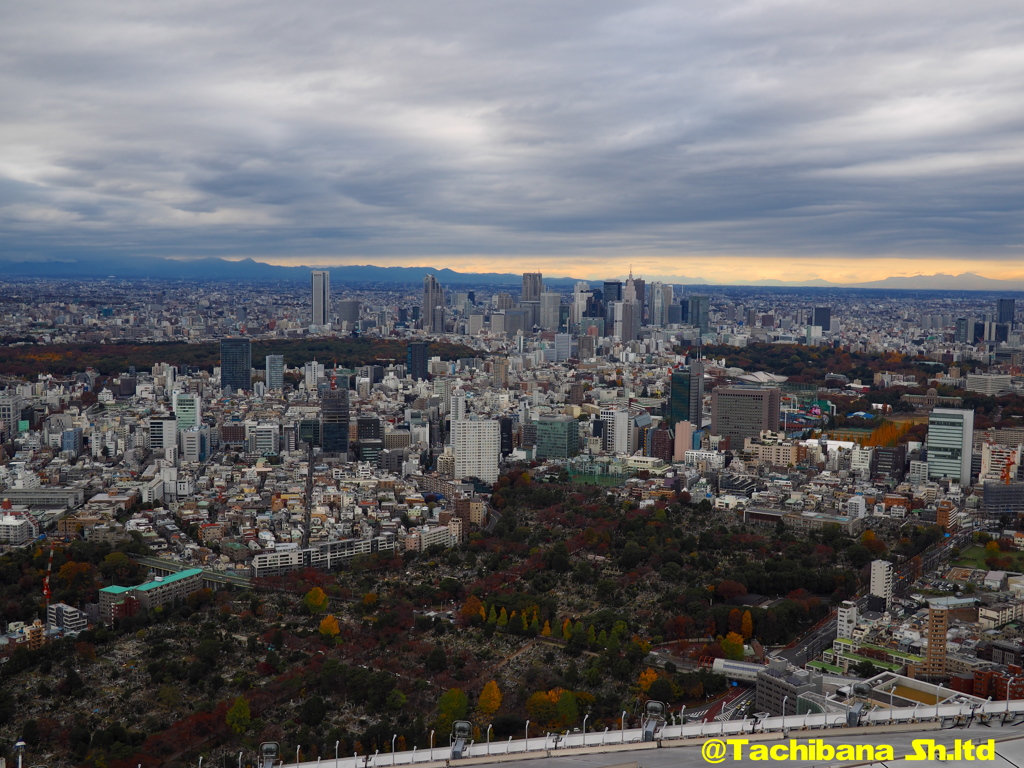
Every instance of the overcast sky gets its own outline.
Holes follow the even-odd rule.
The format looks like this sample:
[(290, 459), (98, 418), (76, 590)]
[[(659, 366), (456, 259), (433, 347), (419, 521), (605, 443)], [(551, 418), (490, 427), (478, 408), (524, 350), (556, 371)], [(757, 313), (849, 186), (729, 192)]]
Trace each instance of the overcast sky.
[(114, 255), (244, 258), (291, 264), (377, 263), (601, 277), (626, 271), (707, 278), (874, 279), (892, 274), (973, 271), (992, 277), (1024, 277), (1024, 7), (1017, 1), (700, 2), (416, 1), (152, 2), (77, 0), (5, 4), (0, 25), (0, 258), (22, 260)]

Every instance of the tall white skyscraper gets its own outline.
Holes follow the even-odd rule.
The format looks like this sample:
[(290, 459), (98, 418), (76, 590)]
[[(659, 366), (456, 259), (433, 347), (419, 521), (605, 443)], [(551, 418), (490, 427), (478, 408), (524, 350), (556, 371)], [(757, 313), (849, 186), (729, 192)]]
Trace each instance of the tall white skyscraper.
[(304, 372), (304, 379), (307, 390), (316, 391), (318, 386), (319, 381), (325, 376), (325, 370), (324, 366), (316, 361), (311, 361), (305, 365)]
[(929, 480), (945, 477), (965, 484), (970, 482), (973, 441), (974, 410), (946, 409), (935, 408), (930, 414), (926, 441), (928, 473)]
[(463, 420), (466, 416), (466, 393), (461, 389), (456, 389), (450, 396), (450, 416), (452, 421)]
[(893, 567), (891, 562), (880, 560), (876, 560), (871, 562), (869, 594), (875, 596), (884, 598), (886, 602), (886, 607), (890, 606), (893, 593)]
[(593, 295), (588, 282), (577, 282), (574, 287), (570, 313), (570, 319), (571, 329), (575, 329), (581, 322), (587, 310), (588, 302), (592, 299)]
[(330, 321), (330, 282), (329, 271), (312, 271), (312, 324), (318, 326), (327, 325)]
[(657, 282), (651, 284), (649, 291), (650, 297), (650, 325), (656, 327), (663, 327), (668, 325), (668, 308), (672, 303), (672, 286)]
[(498, 467), (500, 455), (500, 422), (496, 420), (485, 420), (471, 418), (453, 421), (451, 425), (451, 441), (455, 458), (455, 478), (476, 477), (487, 484), (497, 482), (499, 472)]
[(604, 424), (604, 437), (603, 444), (604, 450), (620, 454), (627, 454), (629, 450), (629, 439), (630, 435), (629, 422), (630, 414), (628, 409), (613, 406), (600, 410), (600, 417)]

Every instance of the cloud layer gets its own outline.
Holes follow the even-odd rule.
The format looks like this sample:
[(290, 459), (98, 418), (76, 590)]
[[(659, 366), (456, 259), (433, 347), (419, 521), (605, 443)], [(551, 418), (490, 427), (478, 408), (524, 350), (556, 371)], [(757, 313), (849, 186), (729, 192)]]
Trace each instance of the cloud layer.
[(1018, 3), (749, 1), (612, 3), (605, 0), (341, 3), (311, 0), (157, 4), (84, 0), (8, 7), (0, 39), (0, 259), (42, 259), (117, 255), (254, 258), (282, 263), (417, 263), (516, 271), (512, 258), (565, 273), (618, 273), (627, 258), (661, 274), (708, 274), (729, 263), (775, 277), (786, 264), (804, 279), (856, 264), (912, 273), (987, 264), (989, 277), (1021, 276), (1024, 157), (1024, 22)]

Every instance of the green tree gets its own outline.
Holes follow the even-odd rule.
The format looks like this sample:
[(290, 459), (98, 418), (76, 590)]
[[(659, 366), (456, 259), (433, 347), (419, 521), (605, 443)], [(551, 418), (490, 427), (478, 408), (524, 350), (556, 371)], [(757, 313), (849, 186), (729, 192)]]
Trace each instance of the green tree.
[(854, 666), (852, 670), (856, 675), (862, 678), (870, 678), (879, 672), (869, 660), (864, 659)]
[(315, 727), (321, 724), (327, 713), (327, 706), (323, 698), (317, 695), (306, 700), (301, 707), (300, 714), (303, 723), (311, 727)]
[(469, 704), (467, 695), (462, 689), (452, 688), (442, 695), (438, 703), (438, 718), (436, 722), (437, 730), (442, 733), (449, 733), (454, 721), (465, 719), (467, 715)]
[(725, 652), (727, 658), (734, 660), (742, 661), (744, 657), (743, 644), (743, 640), (742, 636), (734, 632), (729, 632), (725, 639), (721, 643), (722, 648)]
[(652, 683), (647, 692), (649, 697), (654, 700), (661, 701), (665, 703), (671, 703), (674, 698), (672, 683), (666, 678), (660, 677)]
[(526, 710), (529, 717), (532, 722), (546, 726), (551, 726), (555, 721), (558, 716), (555, 703), (551, 699), (547, 692), (539, 691), (531, 695), (526, 702)]
[(388, 693), (386, 700), (386, 706), (388, 710), (395, 711), (401, 710), (407, 702), (407, 697), (399, 689), (395, 688)]
[(427, 655), (424, 663), (426, 671), (433, 672), (439, 672), (447, 669), (447, 654), (441, 645), (436, 645)]
[(569, 691), (563, 691), (560, 696), (555, 706), (558, 717), (559, 723), (561, 727), (569, 727), (578, 721), (579, 717), (578, 703), (575, 695)]
[(238, 696), (226, 715), (226, 723), (235, 733), (242, 734), (250, 727), (251, 721), (251, 713), (248, 700), (243, 696)]
[(101, 563), (99, 567), (100, 571), (104, 578), (111, 580), (114, 584), (124, 585), (128, 579), (132, 577), (136, 569), (134, 565), (124, 552), (116, 551), (107, 555)]

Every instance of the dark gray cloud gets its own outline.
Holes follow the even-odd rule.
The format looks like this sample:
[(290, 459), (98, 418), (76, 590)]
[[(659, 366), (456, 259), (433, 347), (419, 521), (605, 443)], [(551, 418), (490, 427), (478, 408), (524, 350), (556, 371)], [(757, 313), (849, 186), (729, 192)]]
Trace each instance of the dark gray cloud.
[(1020, 257), (1024, 151), (1024, 20), (1018, 3), (749, 1), (745, 2), (412, 2), (342, 3), (311, 0), (156, 4), (82, 0), (7, 7), (0, 38), (0, 258), (48, 258), (80, 255), (247, 256), (315, 262), (450, 255), (562, 254), (566, 259), (637, 252), (655, 256), (766, 254), (985, 258), (1014, 264)]

